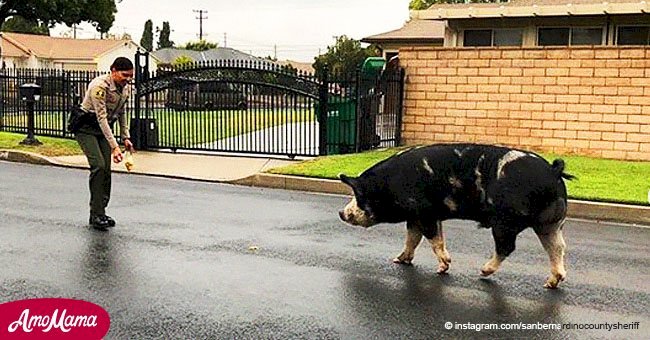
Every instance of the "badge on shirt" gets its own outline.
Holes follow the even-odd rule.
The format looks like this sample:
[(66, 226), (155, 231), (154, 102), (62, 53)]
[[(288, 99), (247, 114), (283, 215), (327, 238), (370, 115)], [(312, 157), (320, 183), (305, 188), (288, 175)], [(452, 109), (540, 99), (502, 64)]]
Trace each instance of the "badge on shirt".
[(99, 87), (93, 90), (92, 94), (94, 98), (102, 100), (105, 99), (106, 95), (106, 93), (104, 89)]

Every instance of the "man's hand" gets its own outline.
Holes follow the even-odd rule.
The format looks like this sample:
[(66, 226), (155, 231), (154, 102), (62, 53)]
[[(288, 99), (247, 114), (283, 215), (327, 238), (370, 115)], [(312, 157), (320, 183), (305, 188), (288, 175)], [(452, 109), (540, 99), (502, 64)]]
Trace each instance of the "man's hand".
[(132, 153), (136, 152), (135, 151), (134, 147), (130, 139), (124, 139), (123, 143), (125, 147), (125, 150), (130, 152)]
[(120, 163), (123, 159), (123, 155), (119, 147), (117, 147), (112, 150), (112, 154), (113, 162), (116, 163)]

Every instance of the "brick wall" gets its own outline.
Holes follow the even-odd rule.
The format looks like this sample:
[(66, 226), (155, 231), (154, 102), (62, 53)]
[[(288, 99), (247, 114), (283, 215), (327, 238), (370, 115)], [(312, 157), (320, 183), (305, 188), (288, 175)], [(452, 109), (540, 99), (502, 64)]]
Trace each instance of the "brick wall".
[(405, 144), (463, 141), (504, 144), (533, 150), (566, 154), (578, 154), (618, 159), (637, 160), (650, 160), (650, 48), (637, 47), (533, 48), (468, 48), (415, 47), (400, 49), (400, 63), (406, 70), (405, 104), (402, 135)]

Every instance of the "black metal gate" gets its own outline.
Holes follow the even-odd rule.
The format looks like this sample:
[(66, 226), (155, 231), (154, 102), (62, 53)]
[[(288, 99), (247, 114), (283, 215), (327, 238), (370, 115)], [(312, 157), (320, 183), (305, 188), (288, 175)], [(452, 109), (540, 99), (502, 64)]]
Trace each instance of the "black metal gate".
[(317, 77), (264, 60), (230, 60), (199, 63), (173, 68), (162, 68), (153, 73), (148, 72), (148, 55), (138, 53), (136, 57), (136, 92), (131, 130), (136, 147), (150, 149), (195, 150), (246, 153), (310, 156), (354, 152), (376, 148), (399, 145), (403, 88), (403, 69), (388, 70), (376, 79), (361, 79), (359, 73), (351, 75), (326, 75)]

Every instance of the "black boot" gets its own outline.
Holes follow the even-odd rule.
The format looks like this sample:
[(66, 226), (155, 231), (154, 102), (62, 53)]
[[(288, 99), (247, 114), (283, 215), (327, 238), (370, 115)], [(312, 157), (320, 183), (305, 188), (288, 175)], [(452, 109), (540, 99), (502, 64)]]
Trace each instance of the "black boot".
[(109, 216), (108, 215), (104, 215), (103, 217), (108, 223), (108, 227), (114, 227), (116, 224), (115, 220)]
[(99, 215), (91, 215), (89, 219), (89, 223), (91, 227), (97, 230), (104, 231), (106, 231), (109, 227), (109, 223), (103, 216)]

